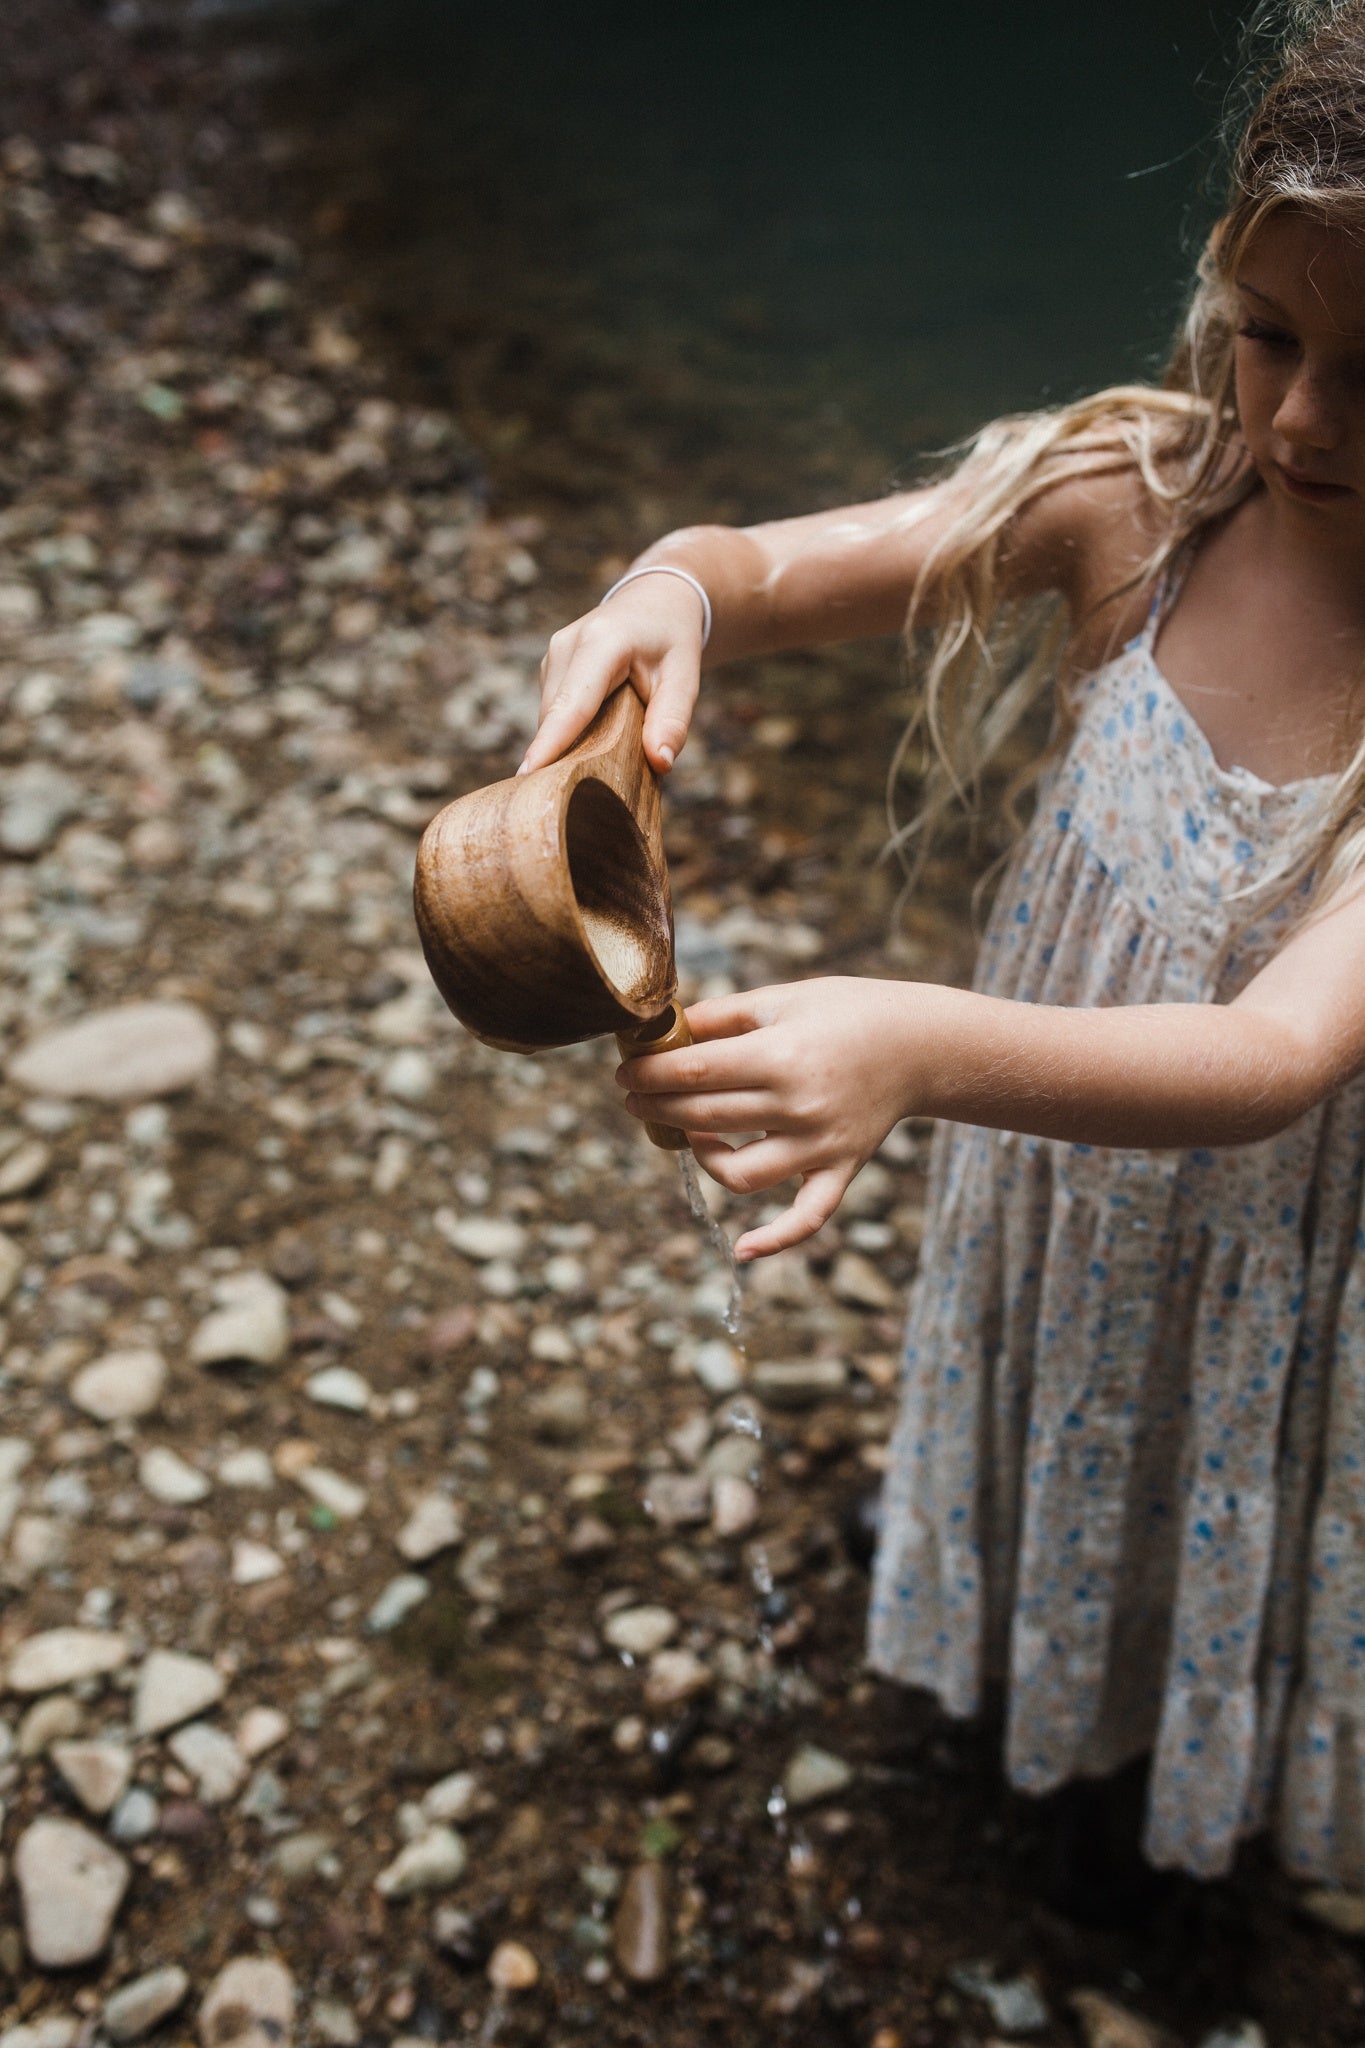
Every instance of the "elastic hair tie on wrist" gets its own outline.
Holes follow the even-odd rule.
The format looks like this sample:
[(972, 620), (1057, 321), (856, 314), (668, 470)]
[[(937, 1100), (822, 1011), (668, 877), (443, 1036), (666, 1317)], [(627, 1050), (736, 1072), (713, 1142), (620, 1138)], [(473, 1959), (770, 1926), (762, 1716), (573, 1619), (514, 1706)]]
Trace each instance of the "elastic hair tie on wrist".
[(711, 634), (713, 617), (711, 602), (705, 589), (696, 576), (681, 568), (660, 564), (631, 569), (614, 584), (599, 601), (599, 608), (626, 585), (640, 577), (660, 573), (669, 574), (687, 583), (698, 594), (703, 610), (703, 627), (702, 648), (706, 647)]

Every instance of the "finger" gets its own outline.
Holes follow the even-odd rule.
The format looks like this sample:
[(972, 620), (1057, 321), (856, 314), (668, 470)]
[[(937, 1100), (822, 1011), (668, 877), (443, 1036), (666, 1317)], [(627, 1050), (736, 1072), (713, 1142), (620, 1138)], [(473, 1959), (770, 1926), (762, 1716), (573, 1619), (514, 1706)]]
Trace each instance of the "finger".
[(698, 1161), (709, 1174), (732, 1193), (743, 1194), (762, 1192), (796, 1175), (799, 1170), (800, 1148), (787, 1136), (765, 1137), (740, 1145), (727, 1144), (723, 1139), (698, 1132), (693, 1140), (692, 1148)]
[(775, 1219), (740, 1236), (733, 1249), (737, 1262), (744, 1263), (791, 1247), (813, 1236), (836, 1210), (849, 1178), (838, 1169), (825, 1169), (807, 1177), (791, 1204)]
[(769, 1094), (752, 1091), (698, 1095), (683, 1093), (658, 1096), (628, 1093), (625, 1105), (629, 1113), (646, 1122), (660, 1122), (689, 1131), (744, 1133), (779, 1131), (789, 1127), (776, 1112)]
[(629, 672), (630, 655), (622, 649), (613, 659), (581, 660), (568, 672), (547, 709), (517, 771), (520, 775), (556, 759), (585, 730), (605, 700)]
[(709, 998), (690, 1005), (685, 1014), (694, 1042), (700, 1044), (724, 1038), (739, 1037), (761, 1028), (762, 1021), (755, 1006), (753, 991), (723, 997)]
[(663, 659), (648, 700), (642, 735), (645, 753), (656, 772), (668, 773), (686, 741), (698, 692), (699, 678), (695, 657), (685, 651), (670, 649)]
[(615, 1077), (617, 1084), (634, 1093), (650, 1096), (666, 1094), (704, 1094), (758, 1083), (758, 1059), (746, 1039), (723, 1039), (706, 1044), (685, 1046), (654, 1054), (638, 1053), (618, 1066)]

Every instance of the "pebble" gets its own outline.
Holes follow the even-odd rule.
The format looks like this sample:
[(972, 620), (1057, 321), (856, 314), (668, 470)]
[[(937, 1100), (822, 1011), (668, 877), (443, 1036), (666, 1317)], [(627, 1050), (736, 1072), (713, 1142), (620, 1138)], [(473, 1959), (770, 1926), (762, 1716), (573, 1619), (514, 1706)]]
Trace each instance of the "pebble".
[(107, 2037), (119, 2044), (140, 2040), (181, 2006), (190, 1988), (190, 1977), (180, 1965), (165, 1965), (121, 1986), (105, 1999), (101, 2017), (102, 2030)]
[(300, 1884), (325, 1874), (335, 1861), (333, 1836), (323, 1831), (307, 1830), (286, 1836), (276, 1844), (271, 1859), (273, 1867), (286, 1884)]
[(272, 1490), (275, 1483), (275, 1474), (269, 1458), (265, 1452), (253, 1447), (245, 1447), (227, 1453), (218, 1464), (218, 1477), (223, 1484), (241, 1489)]
[(8, 1061), (7, 1071), (13, 1083), (33, 1094), (61, 1099), (87, 1097), (109, 1101), (131, 1101), (173, 1094), (197, 1085), (214, 1070), (218, 1048), (217, 1034), (201, 1010), (185, 1002), (146, 1001), (89, 1013), (75, 1022), (40, 1035)]
[(354, 1520), (363, 1513), (368, 1503), (368, 1496), (364, 1489), (331, 1470), (310, 1463), (294, 1474), (295, 1481), (316, 1503), (341, 1520)]
[(246, 1587), (266, 1582), (282, 1575), (286, 1569), (284, 1558), (267, 1545), (250, 1538), (238, 1538), (232, 1541), (230, 1571), (233, 1584)]
[(743, 1359), (735, 1347), (723, 1339), (710, 1339), (698, 1346), (691, 1362), (691, 1369), (702, 1386), (714, 1396), (722, 1398), (738, 1391), (744, 1383)]
[(443, 1778), (430, 1787), (421, 1800), (421, 1811), (425, 1820), (431, 1823), (448, 1824), (466, 1822), (474, 1811), (478, 1793), (478, 1781), (472, 1772), (458, 1771)]
[(3, 800), (0, 804), (0, 851), (15, 858), (30, 859), (46, 850), (63, 824), (81, 810), (85, 794), (74, 778), (44, 761), (29, 761), (7, 776)]
[(532, 1395), (527, 1404), (528, 1419), (535, 1435), (547, 1443), (568, 1444), (576, 1442), (584, 1435), (591, 1421), (591, 1408), (586, 1384), (576, 1377), (564, 1376), (547, 1388)]
[(160, 1403), (168, 1377), (165, 1359), (155, 1350), (135, 1348), (108, 1353), (81, 1369), (71, 1382), (67, 1393), (77, 1409), (103, 1423), (140, 1419), (153, 1413)]
[(249, 1762), (268, 1752), (288, 1735), (290, 1728), (289, 1718), (281, 1711), (270, 1706), (257, 1706), (250, 1709), (243, 1715), (236, 1732), (236, 1742), (241, 1753)]
[(668, 1973), (670, 1958), (669, 1912), (667, 1875), (664, 1866), (653, 1858), (635, 1865), (626, 1879), (612, 1927), (612, 1946), (618, 1967), (629, 1981), (640, 1984), (659, 1983)]
[(808, 1358), (803, 1360), (767, 1362), (755, 1365), (750, 1376), (752, 1392), (771, 1407), (783, 1409), (801, 1408), (841, 1394), (847, 1389), (848, 1369), (842, 1360), (827, 1358)]
[(49, 1692), (120, 1669), (128, 1661), (131, 1646), (122, 1634), (77, 1627), (60, 1627), (22, 1640), (10, 1657), (4, 1680), (9, 1690), (22, 1695)]
[(1306, 1915), (1339, 1934), (1351, 1937), (1365, 1937), (1365, 1894), (1320, 1888), (1307, 1891), (1299, 1896), (1297, 1904)]
[(900, 1297), (897, 1291), (869, 1258), (857, 1251), (844, 1250), (837, 1257), (829, 1281), (830, 1290), (836, 1299), (854, 1307), (885, 1312), (895, 1311), (900, 1305)]
[(1257, 2021), (1244, 2018), (1218, 2027), (1205, 2034), (1199, 2042), (1198, 2048), (1268, 2048), (1266, 2033)]
[(0, 1199), (6, 1200), (26, 1195), (36, 1188), (48, 1173), (52, 1160), (51, 1148), (39, 1139), (32, 1139), (20, 1144), (4, 1158), (0, 1166)]
[(167, 1746), (173, 1757), (194, 1779), (197, 1795), (207, 1806), (220, 1805), (233, 1798), (245, 1782), (248, 1765), (236, 1742), (224, 1731), (201, 1720), (180, 1728), (170, 1736)]
[(85, 1712), (79, 1700), (69, 1693), (56, 1693), (40, 1699), (24, 1715), (16, 1735), (15, 1746), (20, 1757), (26, 1759), (44, 1754), (55, 1741), (75, 1737), (81, 1734), (85, 1726)]
[(249, 1955), (232, 1960), (215, 1976), (198, 2011), (198, 2030), (203, 2048), (290, 2048), (293, 2033), (295, 1998), (294, 1982), (287, 1968), (275, 1959)]
[(160, 1806), (154, 1795), (145, 1787), (133, 1785), (118, 1803), (109, 1819), (108, 1832), (112, 1839), (124, 1846), (133, 1846), (145, 1841), (156, 1833), (160, 1823)]
[(602, 1631), (605, 1641), (618, 1652), (638, 1658), (647, 1658), (663, 1648), (676, 1635), (679, 1625), (677, 1616), (670, 1610), (660, 1605), (623, 1608), (610, 1616), (605, 1623)]
[(311, 1375), (305, 1382), (305, 1391), (308, 1397), (318, 1405), (355, 1414), (367, 1414), (373, 1399), (373, 1391), (362, 1375), (347, 1367), (331, 1366)]
[(216, 1290), (219, 1304), (196, 1328), (189, 1346), (190, 1362), (202, 1368), (244, 1363), (270, 1367), (279, 1363), (287, 1351), (290, 1337), (287, 1295), (277, 1282), (263, 1272), (247, 1271), (225, 1276)]
[(721, 1471), (712, 1481), (712, 1529), (718, 1538), (727, 1539), (741, 1537), (753, 1529), (759, 1518), (761, 1504), (757, 1491), (747, 1478)]
[(5, 1233), (0, 1232), (0, 1304), (7, 1300), (20, 1278), (23, 1270), (24, 1256), (19, 1244)]
[(365, 1626), (368, 1633), (380, 1634), (392, 1631), (419, 1605), (430, 1595), (430, 1582), (419, 1574), (408, 1573), (396, 1576), (385, 1586), (367, 1614)]
[(442, 1491), (436, 1490), (422, 1496), (415, 1504), (396, 1540), (396, 1546), (401, 1556), (410, 1562), (421, 1563), (459, 1544), (464, 1533), (461, 1517), (452, 1497)]
[(444, 1889), (458, 1882), (466, 1867), (467, 1853), (463, 1839), (452, 1827), (436, 1824), (405, 1845), (398, 1855), (375, 1879), (375, 1889), (385, 1898), (399, 1899), (421, 1892)]
[(133, 1710), (135, 1734), (140, 1737), (159, 1734), (197, 1717), (223, 1697), (224, 1681), (212, 1663), (183, 1653), (157, 1649), (152, 1651), (139, 1671)]
[(783, 1776), (783, 1791), (788, 1807), (794, 1809), (803, 1808), (846, 1791), (853, 1781), (853, 1769), (846, 1761), (814, 1745), (802, 1745), (790, 1758)]
[(73, 2048), (81, 2033), (81, 2023), (74, 2017), (62, 2014), (50, 2014), (27, 2024), (20, 2024), (0, 2031), (0, 2048)]
[(31, 1959), (40, 1969), (70, 1968), (91, 1962), (105, 1950), (131, 1876), (130, 1864), (115, 1850), (79, 1822), (44, 1815), (33, 1821), (20, 1837), (14, 1853), (14, 1875), (20, 1892), (25, 1939)]
[(311, 2037), (325, 2048), (358, 2048), (362, 2037), (360, 2026), (353, 2009), (343, 2001), (336, 1998), (317, 1998), (309, 2010), (308, 2031)]
[(660, 1650), (650, 1660), (644, 1691), (646, 1705), (657, 1711), (681, 1704), (708, 1690), (713, 1681), (711, 1671), (693, 1651), (685, 1648)]
[(138, 1465), (138, 1481), (145, 1491), (163, 1504), (184, 1506), (196, 1504), (210, 1495), (212, 1485), (206, 1476), (167, 1446), (152, 1446), (141, 1455)]
[(131, 1781), (134, 1760), (131, 1750), (122, 1744), (101, 1740), (59, 1740), (52, 1743), (49, 1752), (54, 1765), (89, 1814), (100, 1818), (110, 1812), (126, 1792)]
[(1027, 1976), (1005, 1979), (998, 1978), (992, 1965), (981, 1960), (954, 1966), (947, 1979), (954, 1989), (980, 2001), (987, 2007), (994, 2025), (1002, 2035), (1012, 2039), (1044, 2031), (1051, 2025), (1051, 2014), (1035, 1983)]
[(651, 1475), (644, 1493), (644, 1506), (655, 1522), (664, 1530), (701, 1525), (708, 1520), (711, 1510), (711, 1482), (708, 1474), (659, 1472)]
[(1134, 2013), (1105, 1994), (1092, 1989), (1080, 1989), (1071, 1994), (1068, 2001), (1080, 2024), (1087, 2048), (1166, 2048), (1166, 2036), (1159, 2026)]
[(524, 1944), (513, 1940), (504, 1940), (495, 1947), (488, 1961), (486, 1974), (489, 1982), (496, 1991), (513, 1992), (529, 1989), (538, 1982), (540, 1973), (536, 1958)]
[(472, 1216), (459, 1218), (447, 1210), (438, 1210), (432, 1221), (451, 1247), (473, 1261), (515, 1260), (525, 1251), (528, 1240), (526, 1229), (510, 1219), (491, 1216)]

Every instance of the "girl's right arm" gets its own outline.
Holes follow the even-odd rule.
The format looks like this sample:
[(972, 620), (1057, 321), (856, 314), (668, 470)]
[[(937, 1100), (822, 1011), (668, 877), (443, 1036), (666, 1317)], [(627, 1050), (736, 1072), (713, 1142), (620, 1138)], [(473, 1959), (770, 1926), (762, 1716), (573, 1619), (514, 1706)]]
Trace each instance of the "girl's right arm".
[[(966, 507), (961, 487), (951, 478), (929, 489), (798, 518), (739, 529), (710, 526), (675, 531), (646, 550), (633, 568), (676, 567), (696, 578), (710, 598), (714, 622), (703, 665), (709, 668), (735, 658), (902, 630), (912, 590), (932, 550)], [(703, 663), (703, 607), (696, 591), (680, 576), (637, 576), (602, 604), (553, 635), (542, 668), (541, 722), (522, 763), (523, 772), (554, 760), (581, 734), (609, 693), (629, 678), (645, 702), (644, 747), (655, 772), (667, 773), (687, 736)], [(1095, 479), (1049, 491), (1016, 520), (1002, 558), (1003, 587), (1010, 596), (1051, 587), (1068, 591), (1085, 550), (1076, 543), (1105, 492)]]

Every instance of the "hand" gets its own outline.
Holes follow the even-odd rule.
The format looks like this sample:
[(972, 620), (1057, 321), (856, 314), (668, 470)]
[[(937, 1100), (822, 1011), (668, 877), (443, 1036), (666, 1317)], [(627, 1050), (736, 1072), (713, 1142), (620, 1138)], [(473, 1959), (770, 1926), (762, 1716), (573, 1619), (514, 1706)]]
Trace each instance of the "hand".
[(645, 705), (643, 740), (645, 754), (655, 772), (666, 775), (685, 742), (699, 686), (703, 628), (702, 608), (696, 593), (677, 577), (662, 574), (638, 578), (600, 606), (553, 634), (541, 670), (540, 723), (517, 773), (541, 767), (559, 757), (584, 731), (608, 696), (628, 678)]
[[(617, 1070), (632, 1115), (686, 1129), (698, 1162), (732, 1193), (753, 1193), (799, 1176), (801, 1189), (779, 1218), (741, 1236), (733, 1249), (741, 1262), (782, 1250), (814, 1234), (833, 1213), (854, 1176), (901, 1117), (916, 1105), (916, 1047), (930, 1018), (916, 1016), (934, 993), (922, 985), (833, 976), (699, 1003), (687, 1011), (693, 1046), (634, 1058)], [(757, 1132), (763, 1136), (733, 1147), (717, 1134)]]

